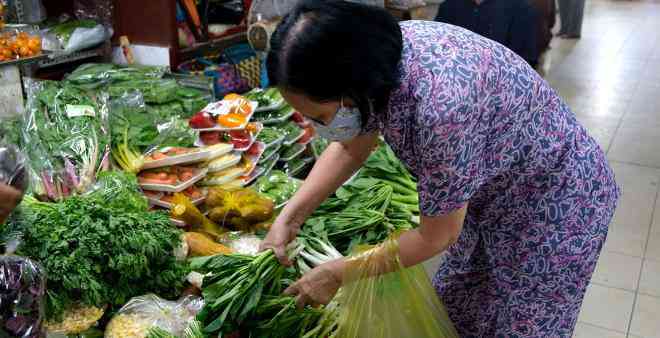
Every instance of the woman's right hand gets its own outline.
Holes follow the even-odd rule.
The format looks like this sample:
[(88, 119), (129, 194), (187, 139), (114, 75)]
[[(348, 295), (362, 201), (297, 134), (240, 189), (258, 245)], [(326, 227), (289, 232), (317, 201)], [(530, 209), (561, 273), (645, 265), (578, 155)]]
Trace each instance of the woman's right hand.
[(287, 256), (286, 248), (289, 243), (295, 239), (298, 232), (307, 218), (324, 200), (353, 175), (367, 158), (378, 141), (378, 135), (374, 133), (359, 136), (349, 141), (341, 143), (331, 143), (317, 161), (307, 178), (298, 191), (287, 204), (275, 221), (260, 247), (260, 251), (272, 249), (280, 262), (290, 267), (291, 263)]
[(299, 227), (286, 220), (280, 215), (275, 221), (271, 227), (267, 235), (260, 245), (259, 251), (263, 251), (268, 249), (272, 249), (275, 255), (282, 265), (289, 266), (293, 264), (289, 259), (287, 253), (287, 245), (295, 239), (299, 229)]

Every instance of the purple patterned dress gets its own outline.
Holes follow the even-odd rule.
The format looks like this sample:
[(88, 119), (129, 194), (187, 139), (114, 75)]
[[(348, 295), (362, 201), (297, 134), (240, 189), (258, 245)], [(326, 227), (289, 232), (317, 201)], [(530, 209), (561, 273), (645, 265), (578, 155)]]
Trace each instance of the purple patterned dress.
[(423, 214), (429, 216), (443, 215), (460, 208), (470, 202), (464, 228), (457, 243), (451, 247), (434, 280), (437, 291), (462, 337), (571, 337), (585, 292), (606, 236), (619, 194), (612, 172), (602, 151), (554, 90), (520, 58), (501, 45), (455, 26), (433, 22), (410, 21), (401, 24), (404, 40), (403, 59), (400, 66), (401, 86), (392, 93), (387, 111), (372, 117), (367, 130), (379, 129), (399, 157), (419, 180), (420, 203)]

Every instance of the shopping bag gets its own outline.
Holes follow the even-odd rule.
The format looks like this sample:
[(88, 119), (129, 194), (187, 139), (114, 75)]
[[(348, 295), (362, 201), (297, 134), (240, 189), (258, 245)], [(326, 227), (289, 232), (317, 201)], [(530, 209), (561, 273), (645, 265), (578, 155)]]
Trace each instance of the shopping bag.
[[(348, 259), (344, 279), (348, 281), (341, 289), (339, 299), (341, 306), (338, 331), (335, 337), (344, 338), (385, 338), (414, 337), (457, 338), (458, 334), (450, 320), (447, 312), (437, 295), (421, 265), (404, 268), (400, 262), (398, 254), (399, 250), (395, 235), (379, 246), (368, 248), (362, 247), (356, 249), (356, 253)], [(382, 274), (383, 270), (391, 272)]]

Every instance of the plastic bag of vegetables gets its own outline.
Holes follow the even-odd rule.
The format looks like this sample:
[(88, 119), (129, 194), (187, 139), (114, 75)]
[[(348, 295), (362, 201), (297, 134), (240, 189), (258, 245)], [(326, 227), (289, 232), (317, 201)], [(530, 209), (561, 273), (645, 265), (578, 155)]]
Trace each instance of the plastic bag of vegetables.
[(157, 296), (152, 294), (133, 298), (126, 305), (122, 307), (109, 323), (106, 328), (105, 335), (106, 338), (144, 338), (149, 337), (154, 328), (158, 328), (157, 332), (162, 333), (163, 331), (171, 335), (178, 336), (183, 336), (187, 328), (204, 305), (203, 299), (195, 296), (186, 296), (177, 301), (170, 301), (164, 300)]
[(137, 91), (141, 92), (146, 103), (150, 103), (161, 104), (177, 100), (177, 93), (178, 85), (176, 81), (172, 79), (130, 79), (132, 80), (114, 83), (109, 86), (109, 93), (112, 98), (121, 97), (125, 92)]
[(105, 63), (88, 63), (80, 66), (66, 77), (66, 81), (78, 85), (96, 88), (105, 84), (132, 80), (151, 79), (155, 79), (162, 78), (167, 71), (165, 67), (135, 65), (125, 66), (121, 66)]
[[(0, 256), (0, 337), (14, 337), (37, 338), (42, 336), (42, 323), (44, 316), (44, 301), (46, 281), (46, 275), (42, 266), (31, 260), (23, 257), (8, 254)], [(7, 246), (11, 252), (15, 242), (8, 239)]]
[(274, 203), (268, 198), (264, 197), (254, 190), (244, 188), (233, 191), (229, 191), (219, 188), (211, 188), (208, 192), (207, 198), (205, 202), (207, 208), (210, 210), (208, 215), (211, 220), (223, 226), (244, 231), (249, 230), (254, 225), (268, 220), (272, 218), (274, 210)]
[(92, 47), (97, 45), (108, 39), (112, 36), (112, 31), (93, 20), (73, 20), (58, 24), (41, 32), (44, 37), (44, 49), (56, 52), (70, 53)]
[(26, 84), (28, 99), (22, 134), (24, 149), (30, 163), (30, 173), (33, 191), (40, 198), (50, 200), (60, 200), (69, 196), (86, 192), (95, 182), (97, 173), (109, 169), (110, 135), (108, 125), (108, 99), (106, 94), (89, 92), (74, 86), (50, 81), (33, 81), (27, 80)]
[(414, 337), (458, 338), (458, 334), (450, 320), (446, 311), (429, 281), (422, 265), (406, 268), (400, 264), (398, 241), (393, 236), (379, 246), (358, 248), (348, 260), (344, 276), (348, 282), (342, 287), (338, 301), (340, 305), (337, 331), (335, 336), (340, 338), (357, 337), (385, 338)]
[(147, 106), (144, 102), (143, 96), (137, 91), (123, 93), (121, 97), (113, 98), (110, 114), (110, 121), (112, 140), (112, 155), (116, 162), (121, 166), (123, 170), (135, 173), (139, 171), (144, 163), (146, 155), (153, 151), (165, 147), (179, 147), (188, 148), (193, 146), (198, 134), (187, 126), (187, 121), (180, 116), (182, 112), (180, 104), (176, 103), (154, 106), (178, 106), (178, 113), (176, 107), (164, 110), (153, 111), (154, 104)]

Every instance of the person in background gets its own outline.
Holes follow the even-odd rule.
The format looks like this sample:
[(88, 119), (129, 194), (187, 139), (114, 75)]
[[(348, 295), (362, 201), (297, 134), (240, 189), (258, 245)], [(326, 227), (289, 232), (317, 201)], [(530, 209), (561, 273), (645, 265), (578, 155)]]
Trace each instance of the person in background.
[(556, 23), (556, 5), (555, 0), (531, 0), (530, 2), (537, 13), (537, 49), (540, 55), (548, 50), (553, 36), (552, 30)]
[(22, 198), (22, 193), (18, 190), (8, 185), (0, 183), (0, 224), (4, 223), (6, 219), (11, 213), (15, 207), (19, 204)]
[(535, 8), (526, 0), (447, 0), (439, 6), (435, 21), (447, 23), (465, 28), (480, 35), (503, 44), (520, 56), (534, 68), (538, 65), (540, 53), (538, 49), (536, 28), (538, 19), (538, 14)]
[(585, 5), (585, 0), (559, 0), (560, 24), (561, 26), (558, 35), (560, 38), (571, 39), (579, 39), (581, 36), (582, 25)]
[[(523, 59), (502, 45), (457, 26), (431, 21), (407, 21), (399, 24), (385, 9), (339, 0), (302, 0), (282, 21), (273, 34), (267, 61), (270, 84), (279, 88), (286, 101), (316, 124), (318, 134), (333, 141), (319, 158), (308, 177), (272, 225), (260, 249), (271, 249), (282, 263), (289, 263), (286, 248), (315, 209), (362, 166), (381, 136), (417, 180), (421, 214), (420, 226), (399, 235), (397, 256), (406, 268), (446, 252), (433, 283), (461, 337), (571, 337), (587, 286), (594, 271), (620, 192), (604, 152), (561, 98)], [(299, 304), (327, 304), (346, 280), (345, 270), (352, 260), (338, 259), (313, 268), (286, 290)], [(387, 260), (383, 260), (371, 271), (388, 273)], [(536, 33), (533, 25), (526, 30)]]

